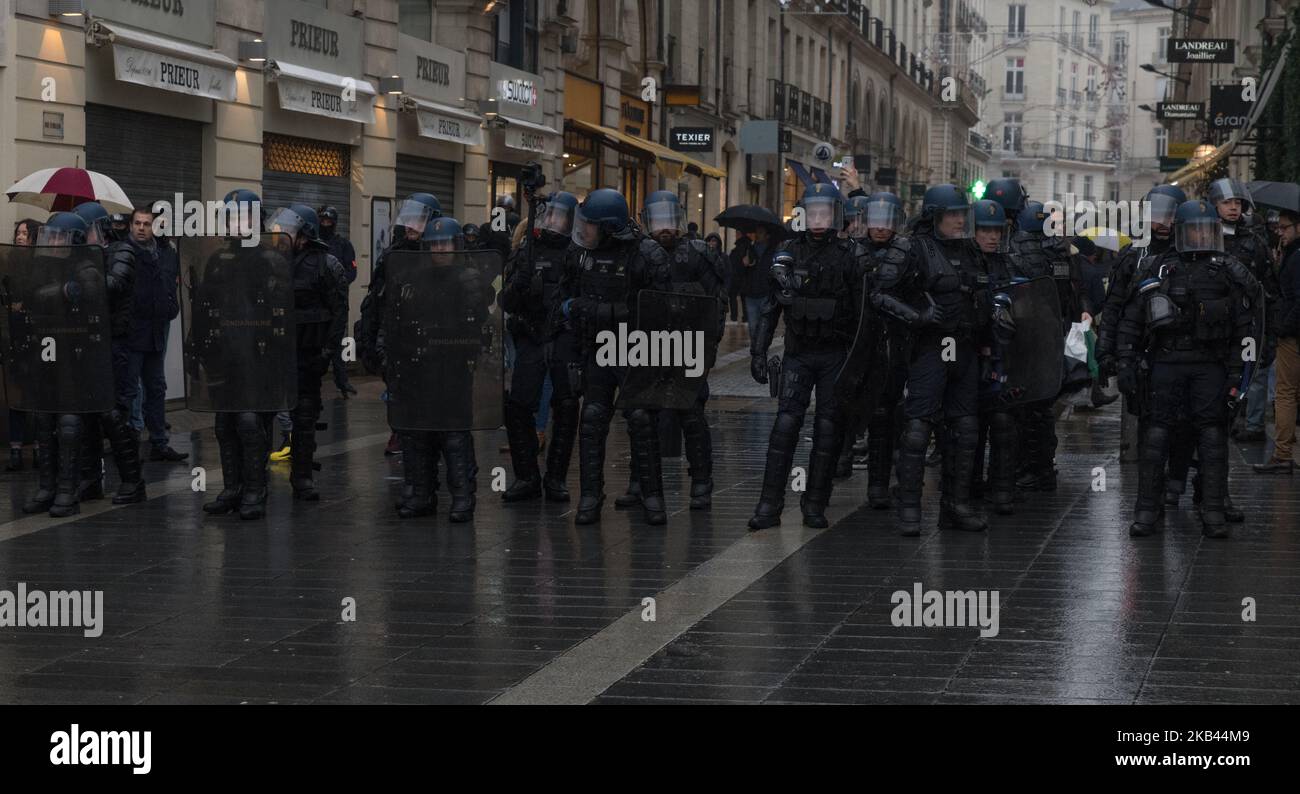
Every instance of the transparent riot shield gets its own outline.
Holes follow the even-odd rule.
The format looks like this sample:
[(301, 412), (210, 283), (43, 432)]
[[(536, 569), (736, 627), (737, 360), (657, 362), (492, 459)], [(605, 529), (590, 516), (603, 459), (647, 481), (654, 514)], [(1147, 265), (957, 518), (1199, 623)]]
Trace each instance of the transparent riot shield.
[(497, 294), (504, 281), (504, 263), (497, 251), (389, 251), (386, 261), (386, 281), (382, 327), (389, 423), (396, 430), (427, 431), (496, 430), (504, 423), (504, 315), (497, 303)]
[(719, 302), (716, 297), (700, 294), (641, 290), (637, 297), (636, 328), (604, 340), (619, 347), (619, 364), (626, 367), (617, 406), (625, 409), (632, 408), (687, 410), (695, 404), (715, 358), (718, 341)]
[(1010, 285), (1002, 290), (1011, 295), (1011, 313), (1016, 327), (1011, 343), (1004, 348), (1002, 360), (1003, 383), (1000, 391), (1002, 403), (1022, 404), (1054, 399), (1058, 396), (1062, 383), (1064, 350), (1061, 304), (1055, 281), (1049, 275)]
[(183, 238), (179, 240), (184, 341), (184, 364), (187, 408), (199, 412), (288, 411), (296, 401), (296, 333), (291, 259), (292, 241), (286, 234), (264, 234), (256, 246), (245, 246), (242, 238), (226, 237)]
[(20, 247), (0, 245), (0, 299), (6, 314), (0, 337), (7, 402), (12, 409), (51, 413), (97, 413), (112, 410), (114, 399), (109, 303), (102, 250), (99, 246)]

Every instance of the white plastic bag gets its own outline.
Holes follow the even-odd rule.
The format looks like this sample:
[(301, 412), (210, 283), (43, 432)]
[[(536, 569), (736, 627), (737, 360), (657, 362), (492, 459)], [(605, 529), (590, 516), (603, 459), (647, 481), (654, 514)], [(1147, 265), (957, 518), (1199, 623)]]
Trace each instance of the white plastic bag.
[(1072, 324), (1069, 332), (1065, 340), (1065, 356), (1082, 361), (1086, 365), (1088, 359), (1085, 335), (1088, 325), (1076, 322)]

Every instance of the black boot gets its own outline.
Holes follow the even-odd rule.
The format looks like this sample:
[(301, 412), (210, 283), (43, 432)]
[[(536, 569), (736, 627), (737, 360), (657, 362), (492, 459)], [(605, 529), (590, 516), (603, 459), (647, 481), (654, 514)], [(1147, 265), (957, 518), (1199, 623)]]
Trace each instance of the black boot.
[(435, 511), (437, 499), (436, 490), (432, 485), (435, 476), (432, 470), (436, 469), (437, 463), (430, 435), (426, 432), (406, 432), (401, 435), (403, 454), (403, 469), (404, 485), (402, 498), (397, 505), (398, 516), (402, 518), (414, 518), (430, 515)]
[(1139, 464), (1139, 487), (1133, 522), (1129, 527), (1130, 537), (1145, 537), (1155, 534), (1160, 516), (1163, 487), (1165, 483), (1165, 460), (1168, 453), (1170, 432), (1166, 426), (1148, 422), (1139, 441), (1141, 456)]
[(291, 475), (290, 480), (294, 498), (306, 501), (318, 501), (320, 497), (314, 483), (314, 453), (317, 447), (315, 435), (318, 413), (312, 400), (300, 397), (292, 417), (293, 425), (291, 440)]
[(124, 411), (115, 409), (108, 414), (101, 416), (101, 422), (110, 442), (120, 481), (119, 487), (112, 500), (113, 504), (118, 505), (142, 502), (146, 499), (145, 484), (142, 473), (139, 443), (137, 433), (129, 426), (129, 415)]
[(84, 415), (83, 423), (81, 451), (79, 498), (81, 502), (93, 501), (104, 498), (103, 479), (104, 468), (103, 461), (103, 438), (101, 417), (94, 415)]
[(238, 505), (240, 520), (256, 520), (265, 516), (268, 493), (267, 476), (272, 428), (273, 414), (260, 415), (250, 412), (244, 412), (237, 415), (237, 425), (243, 486)]
[(923, 487), (923, 481), (926, 458), (934, 425), (925, 419), (911, 419), (906, 421), (901, 435), (897, 469), (898, 488), (897, 497), (898, 518), (901, 534), (906, 537), (920, 536), (921, 508), (920, 503)]
[(223, 489), (214, 500), (203, 505), (204, 512), (213, 515), (223, 515), (237, 510), (243, 494), (243, 451), (239, 441), (237, 426), (237, 414), (226, 412), (216, 414), (214, 431), (217, 441), (223, 477)]
[(543, 488), (547, 501), (566, 503), (570, 501), (570, 494), (567, 485), (567, 478), (578, 427), (578, 416), (579, 404), (577, 399), (571, 398), (552, 403), (552, 432), (547, 445), (546, 473), (543, 479)]
[(1227, 499), (1227, 487), (1228, 465), (1227, 461), (1228, 439), (1227, 428), (1223, 425), (1212, 425), (1200, 428), (1197, 440), (1200, 457), (1200, 474), (1202, 482), (1202, 498), (1200, 510), (1204, 537), (1222, 539), (1229, 537), (1225, 510), (1225, 503)]
[(712, 471), (713, 466), (711, 433), (702, 405), (694, 410), (681, 414), (681, 425), (684, 441), (684, 450), (688, 463), (688, 471), (691, 481), (689, 506), (691, 510), (708, 509), (711, 505), (711, 495), (713, 490)]
[(605, 446), (612, 414), (608, 407), (585, 400), (582, 409), (579, 430), (580, 498), (575, 517), (575, 524), (586, 525), (599, 521), (601, 509), (605, 499), (603, 487), (603, 468), (605, 460)]
[(1015, 457), (1017, 449), (1017, 428), (1015, 417), (1008, 411), (994, 411), (989, 418), (989, 488), (991, 500), (995, 510), (1000, 515), (1010, 515), (1014, 513), (1015, 490)]
[(887, 419), (882, 421), (873, 422), (868, 429), (866, 451), (868, 466), (868, 478), (867, 495), (870, 508), (877, 510), (883, 510), (891, 507), (889, 486), (893, 457), (894, 427)]
[(944, 457), (945, 471), (944, 478), (947, 488), (941, 500), (940, 528), (976, 532), (987, 530), (986, 523), (971, 503), (970, 494), (971, 482), (974, 475), (975, 456), (978, 439), (978, 417), (966, 416), (949, 420), (947, 429), (949, 434)]
[(38, 474), (38, 490), (22, 507), (23, 512), (30, 514), (46, 512), (50, 509), (55, 498), (57, 471), (57, 415), (46, 413), (36, 413), (36, 467)]
[(505, 422), (515, 481), (502, 495), (502, 500), (506, 502), (526, 501), (540, 498), (542, 494), (541, 474), (538, 463), (538, 440), (535, 430), (535, 416), (531, 410), (510, 400), (505, 405)]
[(833, 479), (843, 479), (851, 477), (853, 472), (853, 443), (854, 439), (852, 434), (847, 428), (842, 431), (837, 458), (835, 463), (833, 475)]
[(57, 436), (57, 468), (55, 496), (48, 512), (51, 517), (66, 517), (80, 513), (79, 492), (83, 417), (75, 414), (65, 414), (58, 417)]
[(803, 417), (787, 411), (778, 413), (770, 436), (761, 494), (754, 514), (748, 524), (750, 530), (760, 530), (780, 524), (784, 503), (785, 491), (789, 479), (799, 432)]
[(667, 519), (663, 494), (660, 449), (658, 433), (658, 413), (642, 409), (634, 409), (628, 416), (629, 428), (632, 438), (632, 457), (636, 462), (635, 469), (639, 479), (640, 500), (646, 522), (651, 525), (664, 525)]
[(441, 435), (443, 454), (446, 465), (446, 477), (448, 488), (452, 498), (448, 514), (449, 520), (454, 523), (464, 523), (473, 520), (476, 503), (476, 482), (477, 468), (471, 434), (467, 431), (451, 431)]
[(824, 513), (832, 493), (834, 470), (844, 446), (840, 430), (832, 409), (819, 416), (815, 415), (807, 488), (800, 501), (804, 526), (811, 528), (824, 529), (830, 525)]

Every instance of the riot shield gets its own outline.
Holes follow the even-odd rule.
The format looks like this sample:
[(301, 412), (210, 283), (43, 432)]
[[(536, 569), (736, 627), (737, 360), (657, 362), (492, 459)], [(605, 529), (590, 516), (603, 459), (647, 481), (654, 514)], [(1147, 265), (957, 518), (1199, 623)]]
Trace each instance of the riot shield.
[(1063, 377), (1064, 341), (1061, 306), (1055, 282), (1051, 276), (1042, 276), (1002, 288), (1011, 296), (1011, 312), (1015, 325), (1013, 340), (1003, 349), (1001, 401), (1006, 404), (1023, 404), (1055, 399), (1059, 393)]
[(291, 259), (292, 241), (288, 235), (267, 233), (256, 246), (244, 246), (242, 238), (226, 237), (183, 238), (178, 241), (181, 271), (185, 385), (187, 408), (202, 412), (272, 412), (289, 410), (296, 400), (296, 333)]
[(503, 424), (504, 372), (504, 314), (497, 304), (497, 294), (504, 282), (503, 261), (496, 250), (444, 252), (391, 250), (387, 255), (384, 315), (382, 325), (389, 423), (395, 430), (426, 431), (495, 430)]
[(617, 365), (626, 367), (617, 406), (624, 409), (633, 408), (687, 410), (695, 405), (709, 370), (714, 364), (718, 339), (719, 300), (711, 295), (641, 290), (637, 295), (637, 327), (624, 338), (605, 339), (606, 343), (617, 345)]
[(114, 405), (115, 386), (112, 365), (110, 315), (102, 249), (98, 246), (24, 247), (0, 245), (0, 300), (7, 315), (0, 329), (7, 403), (12, 409), (51, 413), (97, 413), (110, 411)]
[(882, 335), (884, 330), (881, 324), (874, 321), (875, 315), (869, 303), (870, 285), (870, 276), (864, 276), (862, 288), (862, 304), (859, 308), (859, 321), (853, 342), (847, 354), (845, 362), (837, 376), (834, 387), (835, 397), (840, 404), (847, 405), (857, 397), (866, 396), (861, 388), (868, 377), (875, 361), (882, 358)]

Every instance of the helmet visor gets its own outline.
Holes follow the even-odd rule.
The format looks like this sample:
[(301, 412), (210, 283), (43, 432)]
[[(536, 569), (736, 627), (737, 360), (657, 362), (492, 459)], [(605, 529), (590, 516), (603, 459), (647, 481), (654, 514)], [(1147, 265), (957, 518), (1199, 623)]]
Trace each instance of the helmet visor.
[(37, 234), (35, 245), (40, 246), (67, 246), (80, 244), (85, 241), (79, 239), (82, 235), (73, 230), (54, 228), (46, 224), (40, 228)]
[(406, 199), (400, 207), (396, 216), (395, 225), (411, 229), (418, 234), (422, 234), (433, 213), (431, 208), (426, 204), (414, 200)]
[(943, 209), (935, 211), (934, 232), (936, 239), (947, 240), (968, 239), (972, 236), (973, 226), (972, 208), (968, 206), (963, 208)]
[(1224, 241), (1222, 225), (1217, 218), (1195, 218), (1178, 224), (1175, 231), (1175, 247), (1180, 252), (1222, 252), (1224, 248)]
[(657, 201), (646, 206), (642, 212), (642, 220), (646, 230), (651, 235), (656, 235), (664, 231), (682, 232), (685, 217), (681, 207), (677, 202), (667, 201)]
[(1163, 194), (1149, 194), (1147, 200), (1151, 208), (1151, 223), (1168, 226), (1172, 224), (1178, 204), (1176, 198)]
[(573, 207), (564, 204), (552, 203), (547, 203), (542, 208), (536, 220), (536, 228), (543, 232), (549, 232), (567, 237), (572, 233), (573, 227), (574, 212)]
[(604, 233), (601, 229), (599, 221), (586, 218), (580, 205), (575, 211), (572, 234), (571, 238), (574, 243), (585, 249), (592, 250), (597, 249), (604, 238)]
[(291, 237), (295, 237), (306, 227), (306, 221), (299, 214), (288, 208), (284, 208), (277, 211), (273, 216), (267, 229), (271, 232), (287, 234)]
[(838, 231), (844, 227), (844, 210), (843, 203), (838, 196), (812, 196), (804, 199), (803, 206), (806, 229), (810, 232), (821, 234), (830, 231)]
[(1220, 202), (1232, 199), (1237, 199), (1243, 202), (1243, 205), (1253, 206), (1253, 200), (1248, 187), (1234, 179), (1222, 178), (1211, 183), (1208, 196), (1211, 202), (1217, 205)]
[(878, 201), (868, 204), (865, 214), (865, 224), (867, 228), (888, 229), (896, 233), (902, 230), (904, 223), (903, 211), (899, 207), (891, 203), (883, 201)]
[(867, 223), (865, 213), (859, 213), (852, 216), (848, 223), (847, 230), (847, 234), (854, 239), (860, 239), (866, 237), (868, 233), (869, 227)]

